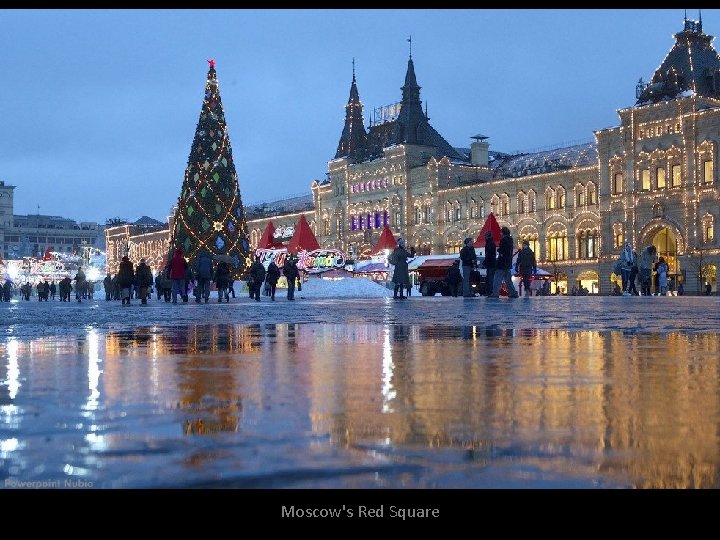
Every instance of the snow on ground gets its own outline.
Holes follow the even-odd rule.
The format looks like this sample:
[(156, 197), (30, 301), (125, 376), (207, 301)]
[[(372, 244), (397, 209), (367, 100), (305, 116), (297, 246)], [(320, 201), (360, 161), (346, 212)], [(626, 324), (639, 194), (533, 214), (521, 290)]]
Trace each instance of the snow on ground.
[[(369, 297), (393, 297), (393, 291), (378, 283), (367, 278), (361, 277), (352, 277), (333, 280), (318, 278), (311, 278), (302, 285), (302, 291), (295, 291), (296, 297), (309, 298)], [(278, 289), (276, 295), (286, 293), (286, 289)]]

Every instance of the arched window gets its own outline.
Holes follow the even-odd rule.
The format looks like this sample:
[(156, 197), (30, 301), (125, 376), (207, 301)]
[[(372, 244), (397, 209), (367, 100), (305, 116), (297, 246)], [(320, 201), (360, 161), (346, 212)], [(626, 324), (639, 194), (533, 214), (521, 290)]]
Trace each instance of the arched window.
[(566, 260), (568, 257), (568, 244), (567, 231), (562, 225), (556, 225), (552, 227), (547, 236), (547, 259), (551, 261), (557, 261)]
[(564, 187), (560, 186), (559, 186), (557, 190), (557, 196), (558, 208), (561, 209), (565, 208), (566, 198), (566, 191)]
[(587, 186), (587, 200), (589, 205), (597, 205), (597, 191), (596, 187), (594, 183), (590, 182)]
[(577, 242), (578, 258), (582, 259), (595, 258), (598, 256), (598, 231), (594, 230), (581, 230), (577, 236)]
[(555, 209), (555, 191), (550, 188), (549, 187), (546, 191), (545, 196), (545, 204), (546, 210), (551, 210)]
[(530, 213), (532, 213), (536, 212), (537, 203), (536, 200), (536, 194), (534, 190), (530, 190), (528, 194), (528, 209)]
[(510, 199), (508, 195), (507, 194), (503, 194), (500, 199), (501, 203), (501, 215), (506, 216), (510, 215)]
[(711, 214), (706, 214), (702, 219), (702, 234), (703, 242), (707, 244), (714, 242), (714, 218)]
[(613, 226), (613, 247), (616, 249), (620, 249), (623, 247), (624, 243), (623, 224), (621, 223), (614, 223)]

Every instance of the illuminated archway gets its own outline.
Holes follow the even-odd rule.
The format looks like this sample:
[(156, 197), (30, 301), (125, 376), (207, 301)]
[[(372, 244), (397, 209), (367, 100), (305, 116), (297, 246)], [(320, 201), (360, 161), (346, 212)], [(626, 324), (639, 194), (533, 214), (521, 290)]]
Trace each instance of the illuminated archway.
[(683, 252), (685, 246), (685, 242), (676, 226), (664, 219), (659, 219), (650, 223), (644, 228), (639, 237), (643, 243), (638, 248), (638, 254), (646, 245), (652, 245), (656, 247), (657, 251), (657, 257), (663, 257), (668, 266), (668, 279), (673, 281), (677, 284), (684, 281), (684, 269), (681, 267), (679, 255)]

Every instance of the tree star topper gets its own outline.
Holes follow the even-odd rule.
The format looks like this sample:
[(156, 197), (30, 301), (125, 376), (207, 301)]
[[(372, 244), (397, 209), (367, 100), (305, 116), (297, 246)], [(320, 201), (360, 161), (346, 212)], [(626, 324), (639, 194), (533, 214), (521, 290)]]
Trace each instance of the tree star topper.
[(210, 68), (214, 68), (215, 66), (215, 61), (214, 59), (211, 59), (207, 60), (210, 66)]

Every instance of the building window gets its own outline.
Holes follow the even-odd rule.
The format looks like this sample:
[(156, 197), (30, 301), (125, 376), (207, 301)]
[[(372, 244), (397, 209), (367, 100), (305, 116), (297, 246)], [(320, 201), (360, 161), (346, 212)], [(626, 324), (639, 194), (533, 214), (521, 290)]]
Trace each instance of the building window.
[(650, 170), (648, 169), (642, 169), (641, 172), (641, 190), (644, 191), (648, 191), (651, 189)]
[(559, 188), (558, 193), (558, 208), (561, 209), (565, 208), (566, 194), (565, 189), (563, 188)]
[(624, 237), (622, 232), (616, 232), (614, 235), (614, 240), (613, 244), (615, 249), (623, 247), (624, 243)]
[(578, 236), (578, 257), (582, 259), (592, 258), (596, 258), (597, 256), (598, 235), (597, 231), (582, 231)]
[(577, 193), (577, 207), (581, 207), (585, 206), (585, 193), (584, 189), (581, 188)]
[(554, 194), (551, 190), (546, 193), (546, 210), (551, 210), (555, 208), (555, 199)]
[(414, 220), (415, 224), (420, 224), (421, 218), (421, 208), (418, 206), (416, 206), (415, 209), (415, 213)]
[(475, 201), (471, 201), (469, 212), (469, 218), (474, 219), (478, 217), (477, 207), (477, 203)]
[(534, 191), (529, 192), (528, 201), (529, 211), (533, 214), (536, 210), (536, 196)]
[[(400, 229), (401, 225), (401, 212), (397, 209), (394, 213), (394, 227), (398, 230)], [(417, 218), (417, 213), (416, 215), (416, 220)]]
[(518, 199), (518, 213), (521, 214), (525, 214), (527, 210), (525, 197), (522, 194)]
[(679, 187), (681, 184), (681, 164), (676, 164), (672, 166), (671, 185), (672, 188)]
[(714, 240), (714, 220), (711, 215), (707, 215), (702, 218), (703, 234), (703, 243), (712, 243)]
[(713, 184), (714, 173), (713, 160), (704, 160), (703, 163), (703, 184)]
[(430, 222), (431, 210), (429, 205), (425, 205), (422, 209), (423, 214), (422, 212), (423, 223), (429, 224)]
[(510, 214), (510, 203), (508, 195), (504, 195), (501, 200), (501, 215), (506, 216)]
[(330, 235), (330, 220), (329, 218), (325, 218), (323, 221), (324, 225), (324, 235)]
[(460, 221), (461, 219), (461, 207), (459, 206), (458, 205), (455, 209), (455, 221)]
[(567, 258), (568, 240), (565, 231), (552, 234), (548, 239), (548, 260), (555, 261), (565, 260)]
[(520, 244), (518, 245), (521, 246), (523, 241), (528, 240), (530, 249), (535, 253), (536, 259), (539, 259), (540, 251), (539, 253), (540, 247), (540, 243), (536, 234), (532, 236), (521, 236), (519, 239)]
[(656, 177), (657, 189), (666, 189), (666, 172), (664, 167), (658, 167), (656, 170)]
[(615, 173), (613, 179), (613, 194), (618, 194), (622, 193), (623, 187), (623, 177), (622, 173)]
[(357, 221), (356, 216), (351, 216), (351, 230), (354, 231), (357, 229)]

